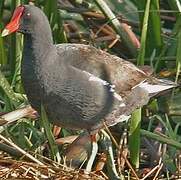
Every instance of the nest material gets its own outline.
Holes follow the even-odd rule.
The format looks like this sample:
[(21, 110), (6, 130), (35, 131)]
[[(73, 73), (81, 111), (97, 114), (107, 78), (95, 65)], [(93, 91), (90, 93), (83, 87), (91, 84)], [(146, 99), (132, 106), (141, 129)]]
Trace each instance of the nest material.
[(103, 180), (104, 178), (93, 173), (87, 174), (82, 170), (74, 170), (68, 167), (61, 165), (59, 167), (55, 167), (52, 165), (41, 166), (35, 163), (33, 163), (22, 161), (18, 161), (10, 159), (6, 157), (2, 157), (0, 160), (0, 179), (24, 179), (22, 180), (31, 179), (36, 180), (43, 179), (60, 180), (58, 179), (64, 180), (62, 179), (69, 180), (73, 179), (84, 180), (90, 180), (88, 179), (95, 180), (99, 180), (99, 179)]

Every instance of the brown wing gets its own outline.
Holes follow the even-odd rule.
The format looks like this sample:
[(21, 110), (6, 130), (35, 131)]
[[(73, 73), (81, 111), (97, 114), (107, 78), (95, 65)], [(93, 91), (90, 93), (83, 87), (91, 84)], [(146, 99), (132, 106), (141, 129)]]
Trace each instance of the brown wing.
[[(118, 57), (110, 54), (104, 51), (100, 50), (88, 45), (78, 44), (62, 44), (57, 46), (60, 57), (63, 56), (65, 61), (75, 67), (88, 72), (102, 79), (107, 81), (109, 80), (115, 87), (116, 92), (122, 95), (126, 93), (131, 90), (131, 88), (148, 78), (147, 74), (145, 73), (134, 65), (133, 64)], [(108, 77), (105, 78), (105, 70)]]

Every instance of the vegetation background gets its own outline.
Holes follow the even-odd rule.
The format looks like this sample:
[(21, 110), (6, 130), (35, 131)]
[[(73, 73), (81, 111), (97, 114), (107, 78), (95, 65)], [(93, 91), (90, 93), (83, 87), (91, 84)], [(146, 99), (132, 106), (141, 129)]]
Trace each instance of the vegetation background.
[[(53, 36), (55, 43), (61, 43), (65, 42), (90, 44), (130, 61), (140, 66), (145, 65), (151, 66), (155, 75), (164, 78), (170, 79), (179, 83), (181, 63), (181, 4), (180, 0), (121, 0), (41, 0), (33, 0), (30, 2), (43, 9), (49, 20), (53, 32)], [(129, 179), (131, 176), (137, 179), (177, 179), (181, 178), (181, 158), (180, 154), (181, 144), (181, 96), (179, 88), (167, 93), (162, 96), (158, 96), (151, 100), (147, 106), (134, 112), (131, 121), (102, 134), (99, 142), (100, 150), (92, 170), (91, 178), (116, 179)], [(74, 139), (77, 134), (81, 134), (83, 132), (74, 132), (69, 130), (54, 128), (54, 134), (56, 138), (56, 144), (52, 137), (52, 133), (41, 127), (50, 125), (43, 121), (31, 121), (31, 118), (22, 118), (16, 122), (7, 125), (4, 122), (3, 116), (1, 116), (1, 140), (0, 148), (2, 152), (0, 162), (0, 177), (7, 179), (11, 177), (13, 172), (15, 177), (32, 178), (43, 178), (53, 177), (70, 179), (74, 177), (85, 179), (87, 178), (81, 170), (72, 170), (56, 164), (49, 160), (59, 161), (59, 157), (67, 153), (66, 149), (68, 144)], [(5, 38), (0, 37), (0, 110), (1, 114), (13, 111), (27, 105), (28, 103), (21, 84), (20, 67), (22, 54), (23, 36), (18, 33)], [(3, 29), (12, 15), (13, 11), (18, 5), (30, 3), (28, 0), (0, 0), (0, 29)], [(84, 156), (74, 157), (80, 166), (87, 156), (87, 152), (90, 148), (88, 141), (88, 136), (85, 136), (85, 145), (79, 147)], [(27, 155), (15, 146), (15, 144), (36, 158), (28, 157), (38, 165), (31, 163), (26, 159)], [(42, 113), (42, 119), (46, 119), (45, 113)], [(79, 151), (73, 148), (70, 152)], [(108, 148), (104, 145), (108, 142), (109, 144)], [(69, 152), (69, 156), (76, 155)], [(56, 148), (58, 143), (59, 151)], [(47, 145), (47, 135), (49, 142)], [(11, 141), (15, 143), (10, 145)], [(116, 139), (114, 142), (113, 135)]]

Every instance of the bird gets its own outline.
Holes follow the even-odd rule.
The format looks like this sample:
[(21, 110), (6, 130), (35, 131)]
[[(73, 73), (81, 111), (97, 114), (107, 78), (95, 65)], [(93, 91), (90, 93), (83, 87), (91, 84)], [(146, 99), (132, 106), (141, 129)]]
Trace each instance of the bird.
[(48, 19), (41, 9), (32, 5), (21, 5), (16, 8), (10, 21), (2, 32), (1, 36), (6, 36), (14, 32), (18, 32), (24, 34), (24, 43), (21, 70), (21, 74), (23, 86), (28, 99), (32, 107), (41, 114), (41, 104), (43, 105), (50, 121), (54, 124), (63, 127), (73, 129), (84, 129), (93, 135), (102, 127), (104, 123), (110, 126), (122, 121), (129, 119), (131, 113), (136, 109), (146, 104), (153, 95), (176, 86), (175, 84), (168, 80), (158, 79), (140, 69), (133, 64), (121, 58), (96, 48), (90, 45), (68, 43), (54, 44), (51, 30)]

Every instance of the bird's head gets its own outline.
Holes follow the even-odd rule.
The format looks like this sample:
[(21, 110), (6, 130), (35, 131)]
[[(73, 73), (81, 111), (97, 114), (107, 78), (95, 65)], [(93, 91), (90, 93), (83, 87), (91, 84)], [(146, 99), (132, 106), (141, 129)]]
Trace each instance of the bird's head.
[(48, 23), (47, 17), (44, 14), (39, 8), (32, 5), (23, 5), (19, 6), (15, 9), (12, 17), (10, 21), (6, 26), (2, 33), (2, 36), (6, 36), (14, 32), (19, 32), (25, 34), (30, 34), (37, 29), (41, 29), (43, 25), (43, 23)]

